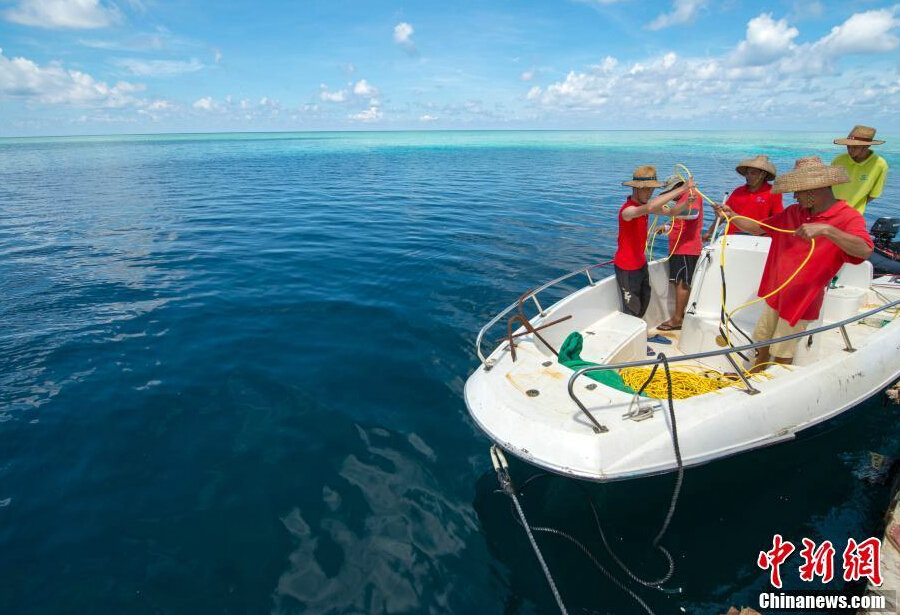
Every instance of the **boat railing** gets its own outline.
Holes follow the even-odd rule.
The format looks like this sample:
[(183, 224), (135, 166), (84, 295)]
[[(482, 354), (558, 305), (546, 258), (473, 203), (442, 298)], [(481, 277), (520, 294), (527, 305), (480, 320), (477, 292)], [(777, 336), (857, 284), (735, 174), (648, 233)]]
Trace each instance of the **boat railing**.
[(491, 365), (483, 353), (481, 347), (482, 341), (487, 331), (496, 324), (505, 316), (514, 310), (521, 310), (522, 303), (529, 299), (533, 301), (540, 315), (544, 316), (545, 312), (537, 298), (537, 294), (579, 274), (586, 275), (589, 285), (593, 286), (595, 282), (589, 273), (594, 269), (611, 265), (613, 261), (609, 260), (580, 268), (550, 281), (525, 293), (515, 302), (499, 313), (492, 319), (479, 331), (475, 344), (477, 355), (483, 366), (489, 369)]
[[(702, 359), (724, 355), (735, 366), (737, 374), (745, 386), (744, 391), (749, 394), (759, 393), (748, 381), (733, 359), (732, 355), (777, 343), (814, 335), (839, 328), (844, 344), (844, 352), (855, 352), (845, 326), (887, 310), (900, 307), (900, 298), (875, 308), (848, 318), (804, 331), (764, 341), (751, 343), (740, 346), (730, 346), (714, 350), (682, 355), (666, 356), (665, 361), (669, 363)], [(575, 394), (574, 387), (576, 380), (587, 373), (628, 368), (653, 366), (664, 362), (662, 356), (634, 361), (588, 366), (579, 369), (570, 376), (568, 383), (568, 394), (592, 423), (595, 433), (602, 433), (608, 431), (593, 415)]]

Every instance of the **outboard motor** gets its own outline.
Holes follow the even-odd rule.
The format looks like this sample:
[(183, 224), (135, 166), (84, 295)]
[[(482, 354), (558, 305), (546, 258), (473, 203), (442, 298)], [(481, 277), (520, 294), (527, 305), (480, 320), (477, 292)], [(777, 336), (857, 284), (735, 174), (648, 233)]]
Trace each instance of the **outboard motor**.
[(900, 230), (900, 220), (889, 217), (883, 217), (876, 220), (872, 225), (870, 233), (874, 242), (878, 245), (889, 246), (893, 243), (894, 238)]
[(894, 241), (900, 228), (900, 220), (889, 217), (883, 217), (876, 220), (872, 226), (870, 232), (875, 248), (869, 260), (873, 265), (876, 274), (890, 274), (895, 275), (900, 274), (900, 242)]

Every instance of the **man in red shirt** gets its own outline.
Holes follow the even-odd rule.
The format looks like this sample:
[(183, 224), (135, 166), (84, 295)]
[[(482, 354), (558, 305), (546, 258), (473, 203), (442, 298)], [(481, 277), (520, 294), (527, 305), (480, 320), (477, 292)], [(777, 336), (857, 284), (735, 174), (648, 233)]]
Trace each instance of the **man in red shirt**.
[[(693, 190), (687, 190), (675, 201), (669, 203), (671, 210), (678, 213), (673, 219), (670, 225), (662, 228), (657, 232), (667, 232), (669, 241), (669, 255), (668, 259), (670, 288), (675, 297), (675, 311), (670, 319), (658, 325), (657, 329), (661, 331), (681, 330), (685, 311), (690, 294), (692, 278), (702, 249), (701, 235), (703, 224), (703, 207), (702, 200)], [(683, 183), (677, 175), (666, 179), (667, 190), (659, 196), (671, 194), (671, 190)]]
[[(772, 190), (771, 182), (776, 176), (776, 168), (766, 155), (759, 155), (753, 158), (741, 161), (735, 170), (740, 174), (745, 177), (746, 183), (733, 191), (727, 201), (728, 207), (739, 215), (746, 216), (759, 221), (783, 212), (782, 195)], [(732, 224), (727, 233), (731, 234), (737, 233), (741, 230)], [(714, 228), (710, 227), (703, 239), (708, 241)]]
[[(824, 298), (825, 288), (844, 263), (860, 264), (872, 254), (873, 244), (861, 214), (834, 196), (831, 187), (849, 181), (845, 168), (824, 165), (818, 156), (798, 159), (793, 170), (778, 177), (773, 188), (776, 193), (793, 192), (797, 202), (782, 212), (764, 220), (766, 224), (783, 229), (794, 229), (793, 234), (773, 231), (752, 220), (737, 218), (731, 222), (746, 232), (756, 235), (768, 234), (772, 241), (758, 293), (762, 297), (776, 289), (796, 271), (808, 254), (811, 239), (816, 238), (815, 248), (809, 262), (785, 288), (767, 299), (753, 336), (759, 342), (804, 331), (810, 322), (818, 318)], [(760, 348), (752, 370), (764, 369), (773, 355), (776, 363), (791, 364), (798, 340), (794, 339)], [(720, 209), (728, 219), (737, 213), (726, 204)]]
[(665, 185), (658, 181), (655, 166), (639, 166), (635, 171), (631, 180), (621, 184), (632, 188), (632, 194), (620, 208), (618, 216), (619, 225), (618, 244), (614, 259), (614, 267), (624, 312), (642, 318), (648, 307), (651, 293), (645, 249), (647, 240), (647, 215), (654, 214), (673, 216), (681, 211), (677, 208), (671, 208), (667, 202), (680, 196), (686, 191), (695, 187), (692, 180), (670, 192), (651, 199), (654, 189)]

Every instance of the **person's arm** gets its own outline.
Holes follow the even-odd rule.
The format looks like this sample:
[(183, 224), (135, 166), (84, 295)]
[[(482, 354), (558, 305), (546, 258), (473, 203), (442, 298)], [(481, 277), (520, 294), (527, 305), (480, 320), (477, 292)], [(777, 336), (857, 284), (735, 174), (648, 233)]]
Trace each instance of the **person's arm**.
[(733, 211), (726, 203), (717, 208), (726, 218), (731, 220), (731, 224), (735, 225), (741, 230), (749, 234), (756, 235), (761, 235), (765, 233), (763, 227), (756, 221), (752, 219), (740, 216)]
[(878, 197), (882, 194), (886, 179), (888, 168), (885, 162), (882, 166), (880, 163), (878, 167), (880, 172), (878, 177), (874, 183), (867, 197), (867, 204)]
[(802, 225), (795, 230), (795, 236), (805, 239), (812, 239), (818, 237), (824, 237), (836, 245), (848, 255), (861, 261), (867, 259), (873, 251), (872, 245), (860, 236), (843, 231), (831, 225), (818, 223), (808, 223)]
[(661, 209), (671, 200), (677, 198), (686, 191), (689, 187), (693, 187), (693, 183), (691, 179), (689, 182), (681, 187), (675, 190), (655, 197), (643, 205), (635, 206), (630, 206), (622, 210), (622, 219), (629, 221), (643, 215), (659, 214), (670, 215)]
[[(676, 218), (689, 220), (694, 219), (699, 215), (699, 210), (692, 210), (688, 209), (699, 199), (695, 191), (686, 196), (682, 192), (682, 197), (677, 200), (676, 206), (661, 212), (664, 215)], [(681, 214), (687, 210), (689, 212), (686, 216)]]
[(699, 209), (691, 209), (685, 214), (678, 214), (674, 216), (678, 219), (689, 221), (697, 219), (699, 217), (700, 213)]

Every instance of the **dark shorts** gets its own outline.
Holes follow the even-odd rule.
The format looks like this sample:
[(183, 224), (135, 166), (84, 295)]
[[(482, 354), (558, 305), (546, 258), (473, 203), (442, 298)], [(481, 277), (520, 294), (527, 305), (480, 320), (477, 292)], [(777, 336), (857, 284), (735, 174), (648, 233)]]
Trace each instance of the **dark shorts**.
[(683, 282), (686, 286), (690, 287), (696, 266), (699, 259), (699, 255), (688, 255), (676, 254), (671, 257), (668, 262), (669, 268), (669, 280), (676, 284)]
[(640, 270), (625, 270), (615, 266), (615, 274), (620, 293), (624, 313), (639, 317), (643, 317), (649, 305), (651, 292), (648, 267), (646, 263)]

